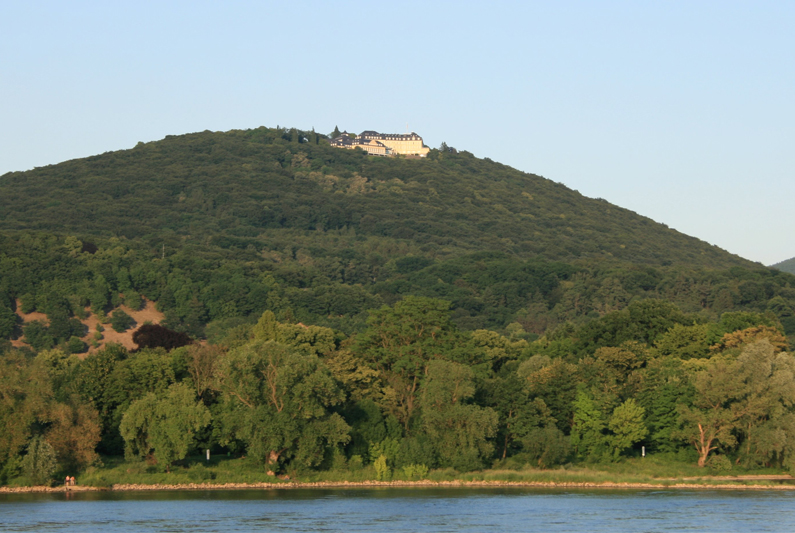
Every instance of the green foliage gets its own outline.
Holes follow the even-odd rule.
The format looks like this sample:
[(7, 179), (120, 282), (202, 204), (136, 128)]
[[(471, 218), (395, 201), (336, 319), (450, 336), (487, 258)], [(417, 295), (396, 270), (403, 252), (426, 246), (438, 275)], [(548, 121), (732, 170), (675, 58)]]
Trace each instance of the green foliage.
[(219, 362), (218, 372), (223, 403), (218, 415), (219, 432), (223, 442), (229, 443), (236, 439), (246, 443), (249, 454), (260, 462), (270, 465), (289, 459), (308, 467), (316, 466), (321, 463), (326, 449), (348, 441), (350, 428), (338, 413), (331, 412), (330, 408), (343, 402), (343, 395), (327, 369), (315, 355), (301, 353), (295, 348), (269, 340), (256, 339), (230, 352)]
[(410, 464), (402, 467), (403, 476), (408, 480), (418, 480), (425, 479), (428, 474), (429, 470), (427, 466), (419, 464)]
[(124, 297), (124, 304), (128, 307), (134, 311), (139, 310), (143, 304), (142, 296), (137, 292), (131, 289), (130, 289), (125, 292)]
[(524, 451), (529, 454), (530, 459), (536, 463), (539, 468), (548, 468), (558, 464), (564, 463), (569, 457), (571, 449), (570, 440), (556, 427), (553, 426), (532, 428), (522, 439)]
[(650, 451), (661, 452), (673, 452), (679, 449), (680, 443), (674, 436), (679, 424), (679, 404), (691, 405), (695, 394), (695, 390), (688, 373), (681, 360), (673, 358), (662, 358), (650, 362), (643, 374), (644, 378), (635, 398), (645, 410), (646, 418), (646, 424), (649, 429), (649, 435), (648, 440)]
[(27, 447), (27, 452), (21, 464), (22, 470), (32, 485), (44, 485), (49, 483), (58, 466), (54, 449), (46, 440), (38, 436), (32, 439)]
[(736, 359), (726, 356), (715, 357), (693, 375), (695, 393), (692, 406), (679, 404), (682, 429), (677, 433), (679, 437), (692, 443), (699, 452), (699, 466), (705, 466), (710, 453), (720, 445), (725, 450), (732, 450), (738, 443), (738, 438), (745, 435), (744, 455), (750, 460), (766, 462), (776, 458), (783, 463), (789, 450), (781, 439), (770, 439), (770, 431), (777, 426), (779, 431), (791, 424), (788, 407), (795, 404), (795, 357), (783, 352), (778, 353), (768, 341), (761, 341), (746, 347)]
[(35, 350), (39, 351), (49, 349), (53, 347), (55, 343), (55, 339), (50, 335), (47, 327), (43, 321), (35, 321), (27, 322), (23, 329), (24, 337), (26, 342), (32, 346)]
[(574, 404), (574, 414), (571, 435), (571, 443), (576, 453), (580, 458), (590, 461), (597, 462), (603, 460), (607, 457), (607, 437), (605, 433), (606, 425), (603, 414), (598, 408), (591, 397), (585, 391), (579, 391)]
[(468, 471), (483, 468), (485, 459), (491, 455), (493, 448), (491, 440), (495, 435), (499, 417), (492, 409), (466, 403), (473, 397), (475, 390), (472, 370), (465, 365), (441, 360), (433, 360), (428, 364), (427, 375), (421, 400), (422, 412), (422, 425), (424, 432), (434, 445), (440, 466), (454, 468), (459, 471)]
[(387, 459), (385, 455), (380, 455), (373, 463), (376, 473), (376, 479), (380, 481), (387, 481), (391, 479), (391, 470), (387, 464)]
[[(106, 235), (111, 232), (129, 238), (148, 236), (190, 236), (200, 242), (209, 238), (226, 249), (261, 245), (260, 235), (274, 229), (329, 232), (348, 228), (360, 235), (414, 240), (432, 246), (506, 251), (510, 253), (569, 260), (591, 254), (658, 265), (666, 261), (717, 267), (750, 264), (605, 201), (586, 198), (560, 184), (461, 152), (438, 153), (423, 159), (369, 158), (358, 151), (340, 150), (323, 143), (298, 142), (314, 134), (295, 130), (257, 128), (253, 130), (173, 136), (132, 149), (74, 160), (21, 173), (8, 173), (0, 179), (0, 206), (4, 228), (36, 228)], [(74, 218), (70, 210), (78, 204), (92, 216)], [(73, 244), (67, 249), (69, 254), (84, 255)]]
[[(795, 276), (755, 265), (600, 200), (590, 200), (556, 183), (448, 148), (423, 159), (379, 158), (332, 148), (313, 131), (263, 129), (188, 135), (0, 178), (0, 340), (20, 336), (15, 309), (45, 313), (47, 319), (22, 325), (23, 338), (39, 355), (0, 344), (0, 460), (11, 477), (33, 435), (42, 434), (74, 464), (88, 464), (97, 450), (109, 457), (123, 453), (122, 424), (128, 450), (171, 466), (194, 445), (245, 455), (263, 472), (333, 468), (372, 477), (378, 461), (382, 478), (446, 477), (451, 470), (424, 473), (422, 468), (479, 469), (496, 459), (547, 467), (573, 459), (587, 461), (630, 460), (620, 455), (637, 443), (682, 458), (698, 446), (704, 461), (717, 446), (748, 468), (795, 465), (794, 366), (779, 331), (795, 336)], [(139, 310), (146, 298), (167, 316), (161, 328), (198, 344), (190, 348), (144, 341), (136, 354), (112, 345), (79, 361), (68, 354), (84, 351), (86, 309), (119, 332), (132, 326), (119, 303)], [(64, 216), (76, 198), (89, 217)], [(754, 343), (765, 337), (776, 343), (774, 350)], [(209, 479), (198, 467), (189, 479)]]
[(134, 325), (134, 320), (126, 313), (120, 309), (116, 309), (113, 313), (111, 320), (111, 325), (114, 330), (115, 331), (120, 333), (125, 331)]
[(67, 348), (68, 352), (74, 354), (86, 352), (87, 348), (85, 341), (84, 343), (80, 337), (72, 336), (69, 340), (67, 344)]
[(433, 358), (457, 361), (479, 362), (485, 359), (484, 355), (466, 345), (466, 340), (457, 330), (450, 320), (447, 302), (422, 297), (407, 297), (391, 307), (385, 307), (372, 312), (368, 321), (369, 329), (357, 339), (355, 350), (375, 370), (383, 376), (387, 411), (396, 417), (407, 430), (419, 404), (418, 397), (421, 383)]
[(15, 331), (19, 318), (11, 309), (1, 304), (0, 305), (0, 339), (9, 339)]
[(730, 459), (724, 455), (714, 455), (709, 458), (706, 465), (709, 469), (715, 472), (724, 472), (728, 471), (732, 469), (732, 464)]
[(126, 455), (144, 457), (153, 454), (158, 463), (169, 469), (174, 462), (185, 458), (193, 443), (196, 433), (210, 423), (211, 416), (209, 411), (201, 402), (197, 402), (195, 395), (191, 389), (183, 384), (174, 384), (161, 394), (149, 393), (141, 399), (133, 402), (124, 414), (119, 428), (126, 445)]
[(643, 439), (647, 435), (648, 431), (644, 423), (645, 409), (636, 403), (635, 399), (631, 398), (624, 402), (614, 410), (608, 422), (608, 428), (612, 433), (609, 438), (609, 442), (613, 449), (613, 455), (615, 459), (624, 451)]

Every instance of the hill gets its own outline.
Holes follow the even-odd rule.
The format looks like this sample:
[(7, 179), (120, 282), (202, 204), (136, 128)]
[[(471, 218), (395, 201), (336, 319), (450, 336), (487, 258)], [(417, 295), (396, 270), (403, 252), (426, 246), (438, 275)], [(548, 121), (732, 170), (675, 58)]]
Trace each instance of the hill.
[(770, 266), (770, 268), (776, 269), (785, 272), (792, 274), (795, 274), (795, 257), (790, 259), (786, 260)]
[(260, 128), (255, 130), (220, 133), (207, 132), (171, 137), (137, 147), (0, 177), (0, 229), (31, 229), (144, 239), (153, 245), (174, 240), (216, 244), (224, 248), (253, 246), (258, 250), (271, 249), (274, 236), (286, 229), (302, 233), (316, 246), (325, 247), (325, 232), (340, 231), (413, 243), (425, 255), (442, 258), (469, 252), (499, 251), (523, 258), (540, 257), (568, 262), (580, 258), (611, 258), (643, 265), (683, 265), (708, 267), (755, 266), (748, 261), (602, 200), (587, 198), (561, 184), (468, 154), (433, 151), (427, 159), (368, 158), (363, 152), (331, 148), (325, 139), (311, 133)]
[(125, 150), (0, 176), (0, 337), (18, 337), (21, 333), (14, 317), (18, 297), (28, 312), (39, 309), (55, 323), (53, 341), (65, 341), (81, 332), (66, 323), (86, 309), (107, 314), (129, 299), (134, 310), (143, 297), (156, 302), (168, 325), (196, 336), (213, 335), (254, 319), (270, 308), (280, 320), (325, 325), (347, 334), (363, 330), (368, 311), (411, 294), (449, 300), (454, 324), (463, 329), (489, 328), (534, 337), (569, 322), (581, 324), (646, 298), (668, 299), (686, 312), (713, 318), (729, 310), (771, 312), (795, 334), (795, 277), (758, 265), (605, 201), (587, 198), (560, 184), (463, 152), (434, 150), (424, 159), (367, 157), (363, 152), (331, 148), (323, 135), (295, 130), (261, 129), (173, 136)]

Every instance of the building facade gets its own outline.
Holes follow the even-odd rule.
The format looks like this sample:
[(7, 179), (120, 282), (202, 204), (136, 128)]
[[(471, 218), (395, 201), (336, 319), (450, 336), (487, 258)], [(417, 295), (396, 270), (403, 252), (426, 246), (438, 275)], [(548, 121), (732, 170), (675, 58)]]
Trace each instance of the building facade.
[(360, 148), (372, 155), (387, 156), (401, 155), (425, 157), (431, 149), (424, 145), (421, 137), (413, 132), (409, 134), (383, 134), (369, 130), (363, 132), (355, 138), (351, 138), (348, 134), (344, 133), (330, 141), (331, 146), (350, 149)]

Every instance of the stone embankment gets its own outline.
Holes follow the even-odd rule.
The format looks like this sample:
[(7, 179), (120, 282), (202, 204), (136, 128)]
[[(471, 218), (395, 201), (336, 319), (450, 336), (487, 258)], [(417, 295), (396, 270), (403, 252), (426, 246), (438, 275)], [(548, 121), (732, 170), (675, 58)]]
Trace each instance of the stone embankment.
[[(654, 490), (675, 489), (700, 490), (795, 490), (795, 485), (783, 484), (769, 485), (734, 483), (633, 483), (611, 482), (534, 482), (512, 481), (438, 481), (423, 480), (419, 481), (372, 481), (350, 482), (301, 482), (261, 483), (228, 483), (150, 484), (118, 484), (106, 487), (75, 486), (67, 488), (62, 486), (54, 487), (39, 486), (35, 487), (0, 487), (0, 493), (61, 492), (100, 491), (143, 491), (194, 490), (289, 489), (316, 488), (387, 488), (392, 487), (465, 488), (533, 488), (556, 489), (599, 489), (622, 490), (650, 489)], [(736, 477), (729, 480), (736, 481), (741, 479)]]

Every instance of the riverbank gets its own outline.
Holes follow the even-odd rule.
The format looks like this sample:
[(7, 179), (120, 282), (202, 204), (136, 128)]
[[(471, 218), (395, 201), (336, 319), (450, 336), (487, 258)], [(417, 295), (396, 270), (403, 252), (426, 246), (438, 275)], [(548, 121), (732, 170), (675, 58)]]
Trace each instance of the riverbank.
[(350, 488), (361, 489), (376, 488), (519, 488), (566, 489), (649, 490), (772, 490), (795, 491), (795, 484), (771, 484), (771, 482), (795, 481), (789, 476), (713, 476), (685, 482), (669, 480), (658, 483), (615, 482), (521, 481), (433, 481), (429, 480), (407, 481), (353, 481), (331, 482), (327, 481), (309, 482), (217, 483), (154, 484), (116, 484), (109, 487), (76, 486), (68, 487), (62, 486), (0, 487), (0, 494), (21, 493), (96, 492), (101, 491), (127, 492), (132, 491), (164, 491), (229, 490), (279, 490), (313, 488), (325, 488), (329, 489)]

